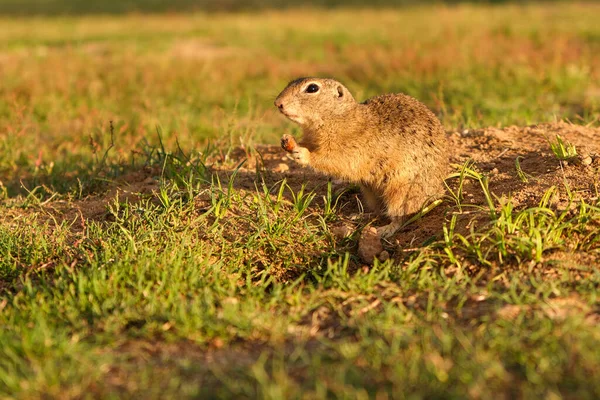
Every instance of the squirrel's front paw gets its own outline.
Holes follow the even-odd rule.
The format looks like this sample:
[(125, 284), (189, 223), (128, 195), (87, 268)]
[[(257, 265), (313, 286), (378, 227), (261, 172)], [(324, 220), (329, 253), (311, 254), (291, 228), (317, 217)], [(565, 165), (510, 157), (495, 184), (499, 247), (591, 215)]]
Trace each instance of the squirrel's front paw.
[(302, 165), (306, 165), (310, 164), (310, 153), (308, 149), (303, 147), (298, 146), (293, 149), (291, 153), (291, 157), (297, 162)]
[(302, 165), (308, 165), (310, 162), (310, 153), (308, 149), (303, 147), (299, 146), (295, 140), (291, 135), (286, 134), (281, 137), (281, 147), (290, 154), (291, 158), (297, 162)]
[(288, 134), (284, 134), (281, 139), (281, 147), (286, 151), (291, 154), (298, 146), (295, 140), (292, 136)]

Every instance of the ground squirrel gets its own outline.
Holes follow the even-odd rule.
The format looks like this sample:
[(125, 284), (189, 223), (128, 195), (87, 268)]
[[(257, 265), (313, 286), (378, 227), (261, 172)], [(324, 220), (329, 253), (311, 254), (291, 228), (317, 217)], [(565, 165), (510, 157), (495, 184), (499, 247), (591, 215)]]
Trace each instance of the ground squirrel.
[(333, 79), (310, 78), (300, 78), (289, 83), (275, 100), (275, 105), (286, 117), (303, 127), (303, 137), (298, 146), (290, 135), (283, 135), (281, 145), (298, 162), (335, 178), (357, 183), (360, 187), (367, 206), (375, 211), (384, 211), (391, 219), (391, 224), (378, 228), (378, 234), (382, 237), (390, 236), (396, 232), (403, 222), (403, 217), (419, 211), (424, 204), (443, 194), (443, 181), (447, 171), (448, 159), (445, 132), (439, 120), (424, 104), (409, 96), (402, 94), (387, 94), (373, 97), (359, 104), (345, 86)]

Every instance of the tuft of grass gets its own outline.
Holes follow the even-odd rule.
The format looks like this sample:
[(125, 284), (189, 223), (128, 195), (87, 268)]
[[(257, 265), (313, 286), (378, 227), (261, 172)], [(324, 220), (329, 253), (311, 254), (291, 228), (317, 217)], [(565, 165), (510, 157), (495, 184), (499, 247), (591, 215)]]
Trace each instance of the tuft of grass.
[(515, 168), (517, 176), (521, 182), (526, 183), (528, 183), (531, 178), (532, 180), (532, 176), (524, 172), (521, 167), (519, 159), (523, 157), (517, 156), (515, 159)]
[(560, 135), (556, 135), (556, 141), (551, 141), (550, 146), (552, 151), (559, 161), (564, 161), (571, 160), (577, 157), (577, 151), (574, 145), (570, 143), (563, 140)]

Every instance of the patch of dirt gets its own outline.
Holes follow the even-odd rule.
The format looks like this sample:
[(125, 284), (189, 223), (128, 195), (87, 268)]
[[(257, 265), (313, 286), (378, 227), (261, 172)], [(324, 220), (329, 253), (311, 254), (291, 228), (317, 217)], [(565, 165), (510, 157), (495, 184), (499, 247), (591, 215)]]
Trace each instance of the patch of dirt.
[[(516, 205), (533, 205), (538, 202), (543, 192), (551, 186), (563, 187), (566, 181), (574, 191), (580, 193), (583, 198), (597, 197), (600, 142), (600, 129), (568, 124), (564, 122), (559, 123), (536, 125), (522, 128), (513, 126), (503, 129), (491, 128), (454, 133), (450, 136), (452, 145), (458, 152), (452, 156), (454, 162), (461, 164), (472, 158), (480, 171), (490, 175), (490, 190), (498, 196), (511, 195)], [(551, 150), (549, 141), (556, 141), (556, 135), (560, 135), (565, 140), (575, 145), (580, 156), (578, 160), (590, 159), (590, 164), (586, 165), (578, 161), (575, 165), (568, 163), (561, 164)], [(520, 178), (517, 173), (517, 157), (525, 178)]]
[(49, 214), (59, 222), (65, 221), (72, 222), (71, 229), (74, 233), (80, 233), (85, 227), (86, 221), (90, 220), (103, 221), (112, 218), (109, 210), (110, 206), (116, 202), (127, 202), (131, 204), (139, 203), (144, 198), (151, 197), (154, 201), (158, 201), (157, 196), (159, 185), (157, 177), (161, 172), (156, 168), (146, 168), (122, 176), (111, 185), (105, 194), (89, 196), (81, 200), (73, 201), (56, 201), (48, 203), (44, 208), (44, 211)]

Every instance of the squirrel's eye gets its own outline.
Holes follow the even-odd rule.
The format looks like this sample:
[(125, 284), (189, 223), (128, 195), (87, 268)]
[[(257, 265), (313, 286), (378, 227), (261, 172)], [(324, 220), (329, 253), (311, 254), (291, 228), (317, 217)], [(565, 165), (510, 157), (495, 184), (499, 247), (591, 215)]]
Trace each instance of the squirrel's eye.
[(310, 84), (305, 90), (306, 93), (314, 93), (318, 92), (319, 88), (319, 86), (315, 84)]

